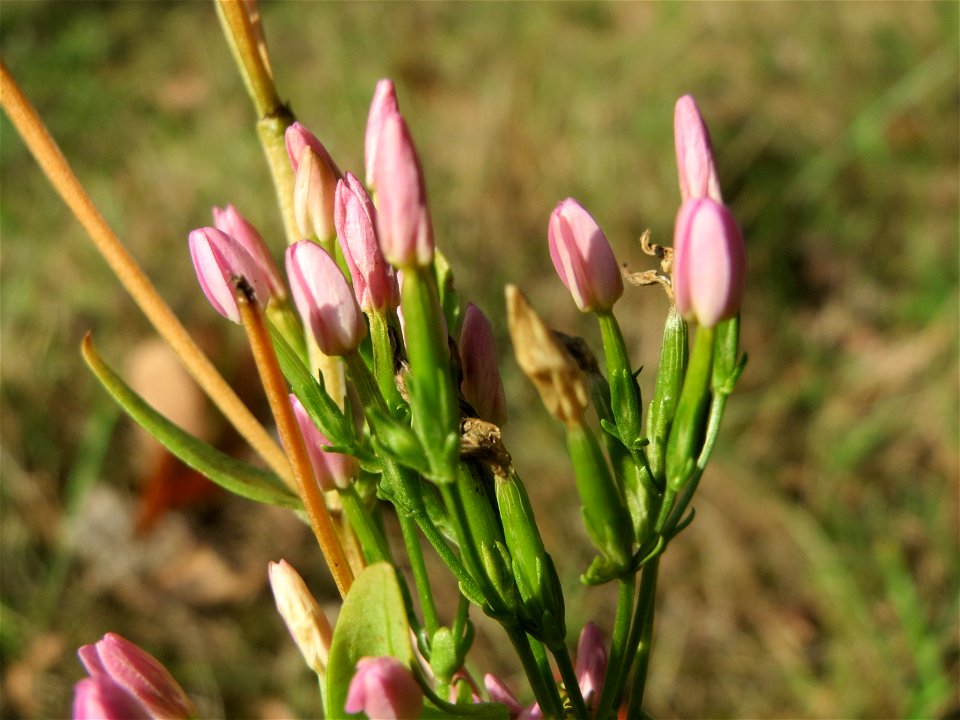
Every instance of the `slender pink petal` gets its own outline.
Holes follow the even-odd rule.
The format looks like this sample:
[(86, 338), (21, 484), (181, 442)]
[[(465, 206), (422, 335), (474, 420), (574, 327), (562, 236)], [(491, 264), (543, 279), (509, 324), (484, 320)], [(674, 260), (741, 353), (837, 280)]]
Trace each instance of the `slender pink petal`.
[(386, 260), (381, 251), (376, 229), (376, 211), (364, 187), (356, 177), (348, 172), (337, 184), (334, 218), (340, 245), (349, 268), (355, 294), (362, 309), (367, 312), (396, 308), (399, 303), (399, 291), (395, 270)]
[(151, 720), (152, 716), (146, 710), (134, 697), (107, 676), (82, 679), (75, 685), (72, 712), (72, 720)]
[(356, 459), (351, 455), (324, 451), (324, 447), (330, 447), (330, 442), (316, 426), (296, 395), (291, 394), (289, 398), (306, 445), (317, 481), (324, 491), (332, 490), (336, 487), (347, 487), (358, 471), (359, 467)]
[(350, 713), (364, 712), (370, 720), (403, 720), (419, 717), (423, 707), (423, 691), (408, 668), (392, 657), (368, 657), (359, 660), (348, 690), (345, 710)]
[(506, 400), (498, 365), (498, 357), (492, 328), (487, 318), (478, 307), (470, 303), (467, 307), (461, 329), (460, 348), (462, 374), (461, 391), (464, 397), (476, 411), (480, 418), (502, 427), (507, 418)]
[(722, 320), (735, 316), (739, 310), (745, 283), (746, 251), (741, 232), (730, 212), (725, 206), (708, 198), (688, 200), (681, 206), (675, 226), (673, 284), (677, 309), (686, 318), (695, 319), (703, 326), (712, 327)]
[(500, 703), (506, 706), (511, 720), (515, 720), (523, 711), (523, 707), (511, 690), (498, 678), (494, 675), (488, 673), (484, 675), (484, 685), (492, 702), (496, 703)]
[(340, 177), (341, 173), (324, 146), (313, 133), (298, 122), (293, 122), (285, 132), (285, 144), (294, 174), (297, 173), (302, 153), (305, 147), (310, 147), (332, 168), (336, 176)]
[(317, 244), (304, 239), (289, 246), (286, 255), (286, 269), (294, 301), (306, 326), (310, 328), (321, 351), (328, 355), (346, 355), (355, 350), (366, 333), (366, 327), (362, 313), (350, 287), (333, 258)]
[(189, 246), (193, 263), (202, 290), (216, 311), (233, 322), (240, 323), (240, 317), (234, 293), (236, 279), (243, 277), (253, 289), (257, 301), (265, 307), (270, 298), (270, 283), (259, 265), (241, 245), (238, 241), (220, 230), (212, 227), (206, 227), (191, 231), (189, 235)]
[(723, 203), (713, 155), (712, 145), (707, 127), (692, 96), (684, 95), (676, 102), (674, 124), (676, 152), (682, 200), (695, 199), (709, 197), (717, 202)]
[(212, 211), (215, 227), (235, 239), (250, 255), (258, 265), (268, 281), (273, 295), (285, 295), (285, 288), (279, 272), (268, 248), (261, 235), (251, 223), (230, 204), (224, 208), (214, 207)]
[(383, 253), (388, 261), (398, 267), (417, 265), (426, 267), (432, 262), (434, 247), (432, 225), (427, 207), (426, 192), (421, 166), (408, 127), (399, 113), (393, 112), (384, 119), (378, 141), (374, 167), (374, 177), (378, 200), (378, 232)]
[(610, 310), (623, 293), (623, 284), (620, 270), (615, 257), (600, 227), (585, 209), (573, 199), (566, 199), (557, 206), (551, 215), (548, 232), (548, 241), (551, 258), (558, 275), (570, 292), (579, 309), (584, 312)]
[(377, 84), (369, 112), (365, 135), (365, 168), (367, 185), (374, 187), (374, 170), (380, 134), (386, 117), (399, 111), (395, 88), (393, 82), (388, 79), (381, 79)]

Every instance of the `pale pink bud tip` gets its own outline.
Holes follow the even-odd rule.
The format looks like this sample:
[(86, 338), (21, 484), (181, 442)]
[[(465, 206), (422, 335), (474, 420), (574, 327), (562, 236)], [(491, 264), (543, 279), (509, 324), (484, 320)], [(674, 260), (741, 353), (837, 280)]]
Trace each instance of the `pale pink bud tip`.
[(202, 290), (216, 311), (235, 323), (240, 323), (240, 316), (235, 297), (235, 284), (242, 276), (250, 286), (259, 304), (264, 308), (270, 299), (270, 284), (261, 267), (236, 239), (211, 226), (190, 231), (189, 246), (194, 267)]
[(337, 177), (341, 174), (324, 146), (314, 134), (298, 122), (294, 122), (285, 130), (285, 146), (295, 175), (297, 172), (304, 148), (309, 147), (322, 158), (328, 162)]
[(366, 181), (369, 186), (374, 186), (374, 168), (380, 134), (385, 118), (391, 114), (398, 112), (398, 103), (393, 82), (388, 79), (381, 79), (377, 84), (369, 112), (365, 135), (365, 163)]
[(321, 351), (328, 355), (347, 355), (355, 350), (366, 333), (366, 326), (360, 309), (349, 285), (333, 258), (317, 244), (304, 239), (289, 246), (286, 255), (286, 269), (294, 301), (306, 326), (310, 328)]
[(92, 678), (86, 678), (75, 684), (72, 711), (72, 720), (150, 720), (151, 716), (140, 703), (125, 690), (107, 676)]
[[(108, 633), (97, 644), (84, 646), (78, 651), (81, 661), (94, 680), (109, 680), (121, 688), (146, 709), (150, 716), (169, 718), (189, 718), (196, 714), (195, 708), (180, 686), (165, 667), (151, 655), (136, 645), (114, 633)], [(94, 690), (84, 690), (85, 693), (94, 693)], [(101, 685), (99, 692), (107, 692)]]
[(584, 312), (610, 310), (623, 293), (623, 284), (620, 270), (615, 257), (601, 229), (593, 218), (579, 203), (572, 199), (567, 199), (558, 204), (551, 216), (548, 231), (549, 250), (553, 264), (560, 278), (571, 294), (579, 309)]
[(684, 95), (676, 102), (674, 124), (676, 154), (682, 200), (709, 197), (718, 202), (722, 202), (722, 198), (713, 155), (712, 145), (707, 127), (692, 96)]
[(334, 211), (334, 219), (340, 245), (349, 268), (355, 294), (362, 309), (367, 312), (396, 308), (399, 303), (399, 290), (395, 270), (386, 260), (381, 251), (376, 230), (376, 210), (361, 182), (349, 172), (337, 184)]
[(704, 327), (712, 327), (720, 321), (735, 316), (739, 311), (745, 282), (746, 252), (741, 232), (729, 209), (709, 198), (688, 200), (682, 205), (676, 222), (674, 244), (673, 286), (677, 310), (688, 319), (695, 319)]
[(332, 629), (324, 613), (299, 574), (288, 562), (282, 560), (278, 563), (270, 562), (268, 566), (268, 577), (278, 610), (307, 664), (318, 674), (324, 673), (328, 661), (329, 651), (332, 641)]
[(461, 391), (464, 397), (476, 411), (480, 418), (500, 426), (507, 420), (506, 400), (498, 366), (498, 360), (493, 331), (488, 319), (480, 309), (471, 303), (467, 308), (461, 329), (460, 348), (462, 374)]
[(329, 441), (317, 427), (297, 397), (291, 393), (289, 397), (299, 427), (307, 448), (315, 475), (319, 485), (325, 491), (332, 490), (336, 487), (346, 488), (359, 469), (357, 461), (352, 455), (324, 451), (324, 447), (330, 447)]
[(285, 295), (285, 290), (281, 277), (268, 248), (261, 235), (251, 223), (229, 203), (225, 208), (213, 207), (212, 211), (215, 227), (235, 239), (250, 255), (260, 268), (268, 282), (273, 295)]
[(422, 170), (408, 127), (399, 113), (393, 112), (384, 119), (378, 140), (374, 168), (374, 183), (377, 189), (378, 203), (378, 232), (383, 253), (388, 261), (398, 267), (427, 266), (432, 262), (434, 250), (433, 230), (427, 206), (426, 191)]
[(593, 622), (585, 624), (578, 642), (575, 671), (581, 692), (589, 704), (591, 697), (598, 697), (602, 689), (607, 665), (607, 655), (600, 630)]
[(423, 707), (423, 692), (409, 669), (393, 657), (369, 657), (360, 659), (357, 663), (356, 673), (350, 683), (345, 708), (348, 713), (364, 712), (370, 720), (405, 720), (419, 717)]
[(321, 241), (325, 242), (332, 238), (335, 232), (334, 223), (334, 209), (336, 186), (340, 174), (324, 150), (322, 154), (317, 152), (313, 147), (304, 146), (299, 158), (298, 168), (295, 173), (294, 198), (294, 213), (299, 231), (304, 236), (314, 235)]

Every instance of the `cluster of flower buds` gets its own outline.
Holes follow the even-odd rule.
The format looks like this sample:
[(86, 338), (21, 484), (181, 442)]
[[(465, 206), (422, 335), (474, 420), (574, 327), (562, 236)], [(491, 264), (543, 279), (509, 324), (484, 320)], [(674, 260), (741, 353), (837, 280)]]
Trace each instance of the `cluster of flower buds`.
[(196, 709), (183, 690), (165, 667), (149, 653), (115, 633), (108, 633), (95, 644), (82, 646), (77, 653), (89, 676), (76, 684), (74, 696), (73, 715), (74, 720), (131, 720), (155, 718), (186, 719), (196, 717)]
[(673, 287), (678, 311), (688, 319), (696, 319), (701, 326), (712, 327), (721, 321), (735, 316), (739, 311), (745, 281), (746, 255), (742, 234), (729, 209), (723, 204), (708, 130), (692, 97), (686, 94), (677, 101), (675, 111), (675, 139), (682, 203), (675, 225), (674, 248)]

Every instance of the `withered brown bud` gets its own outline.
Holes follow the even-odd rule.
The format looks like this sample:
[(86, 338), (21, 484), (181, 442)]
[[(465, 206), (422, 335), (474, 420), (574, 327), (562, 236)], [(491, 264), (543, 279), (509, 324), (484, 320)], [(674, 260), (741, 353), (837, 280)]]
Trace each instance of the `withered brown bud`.
[(532, 308), (516, 286), (509, 285), (505, 288), (509, 328), (518, 364), (535, 385), (548, 412), (567, 426), (579, 425), (588, 405), (586, 389), (582, 374), (576, 362)]

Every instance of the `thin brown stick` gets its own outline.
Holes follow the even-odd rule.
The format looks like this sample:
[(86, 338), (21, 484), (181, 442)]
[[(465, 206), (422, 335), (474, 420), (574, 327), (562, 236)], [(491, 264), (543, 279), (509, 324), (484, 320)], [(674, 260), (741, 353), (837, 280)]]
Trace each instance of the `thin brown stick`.
[(311, 526), (340, 592), (345, 597), (353, 581), (353, 574), (313, 471), (304, 441), (288, 398), (288, 391), (269, 337), (262, 311), (255, 301), (251, 300), (249, 286), (241, 279), (236, 295), (242, 323), (247, 333), (256, 365), (276, 423), (282, 443), (288, 455), (295, 480)]
[(4, 64), (0, 61), (0, 103), (50, 182), (82, 226), (123, 286), (159, 334), (175, 353), (193, 378), (238, 432), (271, 468), (290, 486), (294, 487), (287, 458), (274, 440), (243, 403), (196, 344), (179, 320), (97, 210), (46, 127)]

